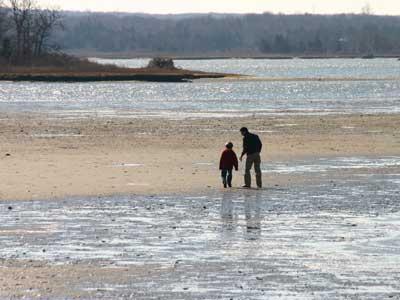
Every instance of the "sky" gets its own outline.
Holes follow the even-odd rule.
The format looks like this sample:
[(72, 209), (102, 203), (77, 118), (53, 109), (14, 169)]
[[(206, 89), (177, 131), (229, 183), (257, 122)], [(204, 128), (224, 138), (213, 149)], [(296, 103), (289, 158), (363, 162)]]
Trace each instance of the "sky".
[(217, 0), (112, 0), (39, 0), (40, 4), (54, 6), (67, 10), (94, 11), (142, 12), (149, 13), (165, 14), (176, 13), (205, 13), (209, 12), (228, 13), (260, 13), (264, 12), (283, 13), (320, 13), (324, 14), (343, 13), (360, 13), (368, 2), (373, 13), (385, 15), (400, 15), (400, 0), (318, 0)]

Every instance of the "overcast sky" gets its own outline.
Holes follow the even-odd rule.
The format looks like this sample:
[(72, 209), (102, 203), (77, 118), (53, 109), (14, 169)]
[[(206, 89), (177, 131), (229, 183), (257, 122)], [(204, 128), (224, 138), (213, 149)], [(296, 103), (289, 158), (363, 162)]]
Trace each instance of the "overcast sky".
[(259, 13), (263, 12), (302, 13), (348, 13), (352, 12), (357, 13), (361, 12), (363, 6), (369, 3), (374, 13), (381, 14), (400, 15), (400, 0), (318, 0), (218, 0), (111, 0), (38, 0), (43, 4), (59, 7), (63, 9), (72, 10), (109, 11), (141, 12), (166, 14), (170, 13), (204, 12), (217, 12), (246, 13), (250, 12)]

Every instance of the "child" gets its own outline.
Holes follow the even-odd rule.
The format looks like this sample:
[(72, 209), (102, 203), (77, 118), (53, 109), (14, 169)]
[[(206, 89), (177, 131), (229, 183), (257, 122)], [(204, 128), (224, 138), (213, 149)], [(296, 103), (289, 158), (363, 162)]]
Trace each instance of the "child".
[(233, 150), (233, 144), (230, 142), (225, 145), (227, 147), (226, 148), (223, 152), (220, 161), (220, 166), (221, 174), (223, 181), (224, 188), (227, 188), (227, 186), (232, 187), (233, 169), (234, 167), (237, 172), (238, 170), (238, 160), (237, 156)]

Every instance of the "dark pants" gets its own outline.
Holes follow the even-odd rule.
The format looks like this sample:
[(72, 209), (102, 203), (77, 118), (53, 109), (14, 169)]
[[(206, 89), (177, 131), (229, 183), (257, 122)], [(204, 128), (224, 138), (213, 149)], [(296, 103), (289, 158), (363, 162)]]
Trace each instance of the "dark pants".
[(233, 173), (233, 169), (224, 169), (226, 170), (221, 170), (221, 174), (224, 186), (225, 185), (232, 186)]
[(261, 188), (262, 186), (262, 177), (261, 164), (261, 160), (260, 153), (253, 153), (255, 154), (247, 155), (245, 171), (245, 185), (249, 187), (251, 186), (251, 174), (250, 172), (254, 164), (254, 167), (256, 175), (256, 182), (258, 187)]

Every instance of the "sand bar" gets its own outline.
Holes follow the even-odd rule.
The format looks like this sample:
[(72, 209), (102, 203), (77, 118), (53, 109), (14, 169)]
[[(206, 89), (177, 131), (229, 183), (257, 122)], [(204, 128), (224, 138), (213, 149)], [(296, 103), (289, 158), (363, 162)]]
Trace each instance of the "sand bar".
[[(0, 183), (0, 200), (21, 200), (59, 198), (70, 196), (102, 196), (118, 194), (145, 194), (195, 193), (220, 188), (218, 165), (219, 155), (226, 141), (233, 141), (239, 153), (241, 149), (241, 138), (238, 130), (243, 124), (261, 135), (265, 145), (262, 155), (265, 162), (301, 160), (305, 158), (344, 157), (374, 157), (395, 156), (400, 153), (400, 115), (295, 116), (263, 116), (250, 118), (198, 119), (170, 120), (166, 119), (90, 118), (75, 120), (49, 118), (44, 115), (0, 114)], [(270, 185), (287, 183), (287, 176), (275, 176), (265, 173), (265, 181)], [(235, 175), (235, 186), (242, 183), (241, 171)]]

